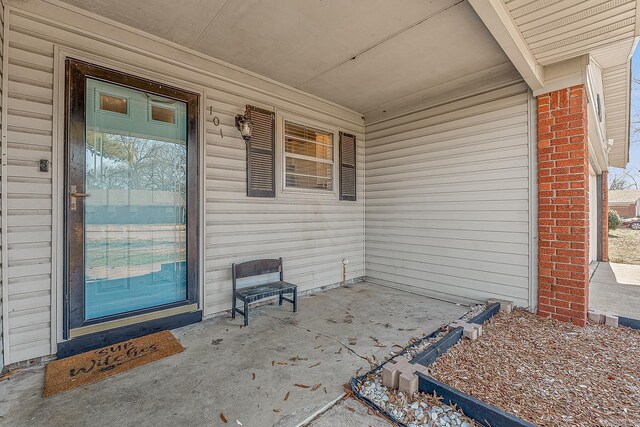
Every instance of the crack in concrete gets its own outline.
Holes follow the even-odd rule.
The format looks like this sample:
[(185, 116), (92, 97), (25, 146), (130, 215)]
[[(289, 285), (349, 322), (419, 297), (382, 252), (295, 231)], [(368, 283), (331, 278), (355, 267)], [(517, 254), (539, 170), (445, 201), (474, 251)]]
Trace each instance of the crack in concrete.
[(356, 356), (366, 361), (371, 365), (371, 361), (366, 357), (359, 354), (354, 350), (344, 343), (338, 339), (326, 334), (312, 330), (308, 328), (301, 327), (290, 321), (263, 313), (260, 313), (267, 317), (275, 319), (288, 324), (302, 330), (304, 330), (310, 333), (330, 339), (338, 343)]
[(589, 283), (592, 280), (599, 266), (600, 262), (596, 262), (596, 264), (593, 270), (590, 274), (589, 279)]

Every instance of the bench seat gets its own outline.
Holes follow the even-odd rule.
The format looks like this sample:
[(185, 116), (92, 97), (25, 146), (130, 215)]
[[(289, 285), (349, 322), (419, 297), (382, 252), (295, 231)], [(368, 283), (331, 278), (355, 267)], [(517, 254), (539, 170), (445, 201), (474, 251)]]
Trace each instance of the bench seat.
[(235, 296), (242, 301), (252, 302), (257, 300), (284, 293), (292, 293), (297, 287), (295, 285), (282, 281), (275, 282), (251, 286), (244, 287), (236, 290)]
[[(232, 264), (232, 279), (233, 289), (232, 318), (235, 319), (237, 313), (243, 315), (244, 319), (244, 325), (248, 326), (249, 303), (255, 302), (268, 297), (277, 296), (280, 307), (285, 300), (293, 305), (293, 313), (297, 312), (297, 286), (284, 281), (284, 273), (282, 258), (276, 259), (265, 259), (250, 261), (238, 264)], [(254, 276), (259, 276), (278, 273), (280, 280), (254, 285), (238, 286), (238, 279), (241, 279)], [(237, 308), (237, 299), (243, 302), (243, 309)], [(291, 298), (284, 297), (285, 294), (291, 294)]]

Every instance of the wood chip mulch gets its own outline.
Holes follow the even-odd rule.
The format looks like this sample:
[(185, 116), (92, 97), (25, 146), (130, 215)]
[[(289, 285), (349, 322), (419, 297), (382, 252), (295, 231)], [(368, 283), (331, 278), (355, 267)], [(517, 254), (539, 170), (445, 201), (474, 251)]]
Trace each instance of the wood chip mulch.
[(539, 426), (629, 426), (640, 425), (640, 331), (622, 327), (612, 328), (601, 325), (590, 324), (583, 328), (540, 317), (523, 310), (515, 310), (510, 314), (499, 313), (485, 324), (482, 337), (475, 341), (463, 340), (438, 359), (431, 369), (434, 378)]

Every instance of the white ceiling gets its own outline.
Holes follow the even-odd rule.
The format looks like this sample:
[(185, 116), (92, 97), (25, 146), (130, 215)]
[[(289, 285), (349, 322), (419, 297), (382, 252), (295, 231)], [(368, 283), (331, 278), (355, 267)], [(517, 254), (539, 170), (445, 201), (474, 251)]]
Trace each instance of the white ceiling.
[(381, 107), (399, 98), (506, 63), (508, 59), (468, 3), (460, 0), (405, 0), (398, 2), (383, 0), (82, 0), (63, 0), (73, 5), (163, 38), (364, 113)]

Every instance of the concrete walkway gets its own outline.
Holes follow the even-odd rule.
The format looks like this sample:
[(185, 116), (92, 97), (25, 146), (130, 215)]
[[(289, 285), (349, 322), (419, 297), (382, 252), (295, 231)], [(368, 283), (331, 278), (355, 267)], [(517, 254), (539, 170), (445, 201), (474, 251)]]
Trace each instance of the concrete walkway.
[(597, 264), (591, 278), (589, 299), (590, 309), (598, 311), (608, 311), (622, 316), (640, 319), (640, 265), (621, 264), (601, 262)]
[[(41, 395), (44, 373), (44, 366), (25, 369), (0, 384), (0, 426), (73, 426), (106, 425), (164, 426), (169, 425), (214, 426), (223, 425), (219, 414), (224, 414), (230, 425), (259, 426), (294, 426), (305, 420), (341, 395), (343, 387), (359, 368), (369, 369), (364, 357), (374, 355), (379, 359), (388, 354), (394, 344), (406, 345), (409, 338), (429, 333), (466, 313), (465, 307), (366, 283), (362, 283), (316, 294), (301, 299), (298, 314), (292, 314), (287, 306), (267, 305), (255, 309), (249, 328), (240, 328), (241, 319), (232, 320), (228, 317), (215, 318), (174, 331), (186, 351), (92, 384), (43, 399)], [(322, 385), (316, 390), (301, 388), (293, 384)], [(387, 347), (377, 347), (372, 337), (377, 339)], [(333, 419), (341, 413), (333, 411), (327, 417)]]
[(309, 427), (390, 427), (393, 425), (390, 422), (380, 416), (370, 413), (369, 408), (356, 400), (352, 397), (339, 402), (315, 420), (310, 423)]

